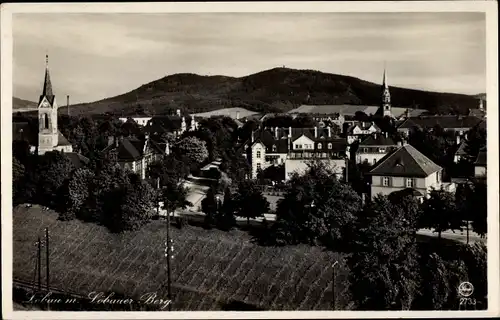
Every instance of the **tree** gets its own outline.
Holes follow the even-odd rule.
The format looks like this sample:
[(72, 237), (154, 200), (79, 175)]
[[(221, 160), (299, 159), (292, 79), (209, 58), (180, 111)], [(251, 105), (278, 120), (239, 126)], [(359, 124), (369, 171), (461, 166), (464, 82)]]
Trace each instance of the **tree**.
[(12, 183), (13, 201), (14, 205), (20, 204), (23, 198), (22, 194), (23, 192), (22, 183), (25, 173), (25, 168), (23, 164), (18, 161), (16, 157), (12, 157)]
[(37, 196), (39, 203), (46, 205), (58, 210), (62, 209), (66, 204), (66, 199), (64, 199), (62, 193), (64, 184), (69, 179), (71, 172), (75, 169), (67, 157), (63, 154), (57, 151), (51, 151), (53, 152), (48, 152), (41, 156), (37, 168), (37, 179), (36, 183), (38, 187), (37, 192)]
[[(67, 210), (59, 215), (60, 220), (71, 220), (80, 215), (81, 212), (87, 210), (86, 205), (88, 204), (90, 193), (89, 189), (95, 176), (95, 175), (91, 170), (84, 168), (80, 168), (74, 172), (69, 182), (68, 189), (69, 198), (68, 201)], [(87, 215), (84, 212), (83, 215)]]
[(119, 189), (118, 195), (122, 197), (121, 201), (120, 210), (113, 212), (114, 219), (112, 221), (108, 226), (112, 232), (116, 232), (131, 231), (136, 230), (145, 224), (152, 218), (154, 211), (154, 192), (151, 186), (147, 183), (138, 179), (137, 180), (126, 185)]
[(353, 252), (348, 259), (350, 270), (349, 282), (351, 295), (357, 309), (362, 310), (407, 310), (411, 308), (418, 291), (418, 265), (416, 247), (416, 239), (413, 231), (402, 212), (384, 196), (376, 196), (358, 215), (354, 226), (355, 238)]
[(219, 229), (225, 230), (229, 230), (235, 225), (236, 221), (234, 216), (235, 208), (235, 203), (232, 194), (228, 186), (224, 193), (224, 199), (220, 210), (218, 210), (216, 218), (216, 224)]
[(168, 215), (174, 212), (178, 209), (185, 209), (189, 206), (192, 206), (192, 203), (187, 200), (188, 192), (189, 190), (180, 183), (176, 183), (173, 181), (168, 181), (162, 189), (162, 198), (164, 202), (164, 207), (167, 211)]
[(276, 240), (281, 243), (306, 243), (314, 245), (320, 243), (330, 246), (340, 245), (348, 230), (348, 225), (352, 224), (355, 218), (354, 213), (361, 209), (361, 199), (351, 187), (337, 180), (334, 169), (320, 162), (309, 163), (309, 167), (304, 175), (294, 174), (289, 182), (290, 187), (283, 200), (279, 202), (276, 212), (277, 226)]
[(196, 165), (200, 164), (208, 158), (208, 151), (206, 146), (206, 142), (203, 141), (195, 137), (188, 137), (184, 138), (174, 145), (174, 150), (173, 150), (176, 155), (182, 155), (188, 160), (190, 164)]
[(247, 218), (247, 224), (249, 224), (250, 218), (254, 218), (262, 216), (265, 213), (269, 213), (269, 203), (256, 183), (250, 180), (246, 180), (239, 183), (235, 201), (236, 215), (242, 217)]
[(486, 181), (478, 180), (474, 182), (474, 183), (467, 196), (466, 205), (467, 215), (472, 217), (472, 227), (475, 232), (482, 236), (484, 236), (487, 232), (487, 186)]
[(215, 196), (215, 192), (214, 188), (210, 188), (207, 193), (205, 197), (201, 202), (201, 205), (202, 211), (206, 214), (205, 219), (206, 226), (209, 227), (213, 224), (215, 220), (215, 216), (218, 210), (218, 204)]
[(461, 228), (461, 217), (457, 213), (455, 202), (453, 194), (444, 190), (431, 190), (428, 198), (426, 198), (422, 204), (422, 214), (420, 222), (420, 226), (424, 228), (433, 228), (435, 232), (438, 232), (438, 238), (441, 238), (441, 232), (448, 230), (456, 230)]

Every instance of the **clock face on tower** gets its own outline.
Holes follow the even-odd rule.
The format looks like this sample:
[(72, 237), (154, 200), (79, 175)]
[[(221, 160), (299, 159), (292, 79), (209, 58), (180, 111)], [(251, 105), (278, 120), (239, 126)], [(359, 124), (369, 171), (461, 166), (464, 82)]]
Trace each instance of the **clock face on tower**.
[(48, 107), (49, 105), (50, 104), (46, 101), (45, 100), (42, 104), (43, 107)]

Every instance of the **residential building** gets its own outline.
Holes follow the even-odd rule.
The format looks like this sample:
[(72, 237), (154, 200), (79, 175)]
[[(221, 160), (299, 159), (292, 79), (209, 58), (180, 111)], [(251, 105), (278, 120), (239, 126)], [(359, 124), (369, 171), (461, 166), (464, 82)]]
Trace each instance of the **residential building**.
[(152, 119), (152, 116), (137, 114), (135, 115), (134, 115), (126, 117), (120, 117), (119, 120), (125, 123), (128, 119), (132, 119), (134, 121), (138, 124), (142, 126), (146, 126), (148, 122)]
[(479, 178), (486, 179), (487, 167), (487, 153), (486, 148), (483, 148), (478, 154), (477, 158), (474, 164), (474, 174), (475, 178)]
[(482, 119), (486, 118), (486, 112), (485, 105), (486, 101), (481, 98), (479, 100), (479, 105), (477, 109), (469, 109), (469, 116), (474, 116), (479, 118)]
[(466, 148), (467, 150), (467, 140), (459, 135), (457, 135), (457, 149), (454, 155), (454, 162), (457, 163), (461, 161), (459, 160), (461, 160), (468, 156), (467, 155)]
[(398, 145), (387, 133), (383, 134), (374, 133), (374, 134), (369, 136), (360, 142), (357, 150), (355, 159), (356, 163), (367, 163), (371, 165), (374, 165), (387, 154), (389, 153), (398, 147)]
[(198, 122), (194, 116), (182, 116), (178, 109), (176, 115), (159, 116), (155, 116), (150, 119), (145, 126), (144, 129), (145, 132), (153, 136), (158, 135), (162, 135), (165, 133), (173, 133), (175, 137), (180, 137), (184, 132), (189, 131), (194, 131), (198, 129)]
[(436, 164), (412, 146), (407, 143), (388, 154), (378, 162), (368, 174), (371, 178), (371, 196), (372, 198), (378, 194), (387, 195), (395, 191), (401, 191), (407, 189), (414, 189), (414, 194), (422, 197), (427, 195), (432, 188), (440, 189), (442, 185), (442, 174), (443, 168)]
[(117, 158), (118, 164), (125, 169), (131, 170), (137, 174), (143, 179), (145, 179), (147, 167), (154, 161), (162, 159), (169, 152), (168, 142), (165, 146), (154, 141), (147, 136), (142, 139), (135, 137), (116, 137), (112, 136), (108, 138), (108, 146), (101, 152), (106, 153), (114, 152)]
[(432, 116), (426, 116), (410, 117), (404, 121), (398, 126), (397, 131), (407, 136), (414, 127), (421, 129), (432, 130), (437, 126), (439, 126), (445, 131), (451, 131), (463, 135), (472, 128), (480, 123), (481, 119), (474, 116), (448, 115), (436, 115)]
[(256, 178), (259, 171), (263, 170), (272, 165), (285, 165), (285, 175), (284, 180), (288, 179), (293, 172), (301, 172), (307, 168), (308, 161), (317, 160), (324, 161), (338, 168), (338, 173), (341, 177), (345, 166), (346, 150), (347, 145), (345, 139), (334, 136), (330, 127), (321, 128), (317, 127), (311, 128), (276, 128), (267, 129), (259, 129), (253, 132), (250, 141), (246, 143), (247, 153), (247, 157), (252, 168), (252, 178)]
[(346, 132), (347, 144), (351, 144), (364, 138), (375, 133), (381, 133), (381, 129), (373, 122), (363, 122), (359, 121), (347, 128)]

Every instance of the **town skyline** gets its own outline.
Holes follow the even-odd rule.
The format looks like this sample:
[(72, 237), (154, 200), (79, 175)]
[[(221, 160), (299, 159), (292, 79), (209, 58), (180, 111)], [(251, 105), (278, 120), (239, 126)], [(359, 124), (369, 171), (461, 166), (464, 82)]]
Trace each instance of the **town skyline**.
[[(71, 95), (71, 103), (90, 102), (122, 94), (168, 75), (179, 73), (195, 73), (201, 75), (219, 75), (239, 77), (282, 66), (294, 69), (309, 69), (350, 76), (381, 84), (384, 64), (388, 71), (388, 85), (430, 91), (476, 94), (486, 92), (486, 61), (477, 57), (485, 54), (485, 14), (478, 13), (331, 13), (197, 14), (29, 14), (15, 15), (13, 22), (14, 45), (13, 92), (17, 98), (36, 101), (42, 85), (40, 78), (45, 68), (45, 55), (49, 54), (49, 65), (57, 96)], [(98, 38), (89, 23), (100, 30)]]

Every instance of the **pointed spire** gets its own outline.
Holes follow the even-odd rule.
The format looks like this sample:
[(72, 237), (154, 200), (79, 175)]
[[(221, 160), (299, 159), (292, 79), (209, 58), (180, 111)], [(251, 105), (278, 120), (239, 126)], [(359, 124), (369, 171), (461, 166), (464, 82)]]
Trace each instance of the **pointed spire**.
[(383, 79), (383, 85), (384, 89), (387, 89), (388, 88), (386, 74), (386, 63), (384, 60), (384, 64)]
[(45, 76), (42, 94), (40, 98), (40, 100), (42, 100), (44, 96), (45, 97), (52, 103), (54, 95), (53, 94), (52, 87), (48, 65), (48, 55), (46, 55), (46, 65)]

